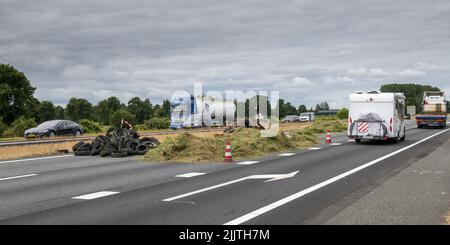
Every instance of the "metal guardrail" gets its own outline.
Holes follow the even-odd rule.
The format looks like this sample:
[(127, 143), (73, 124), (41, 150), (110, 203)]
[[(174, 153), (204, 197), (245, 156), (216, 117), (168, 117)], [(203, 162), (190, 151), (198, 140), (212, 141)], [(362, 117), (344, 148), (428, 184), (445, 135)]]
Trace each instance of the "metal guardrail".
[[(22, 141), (12, 141), (0, 142), (0, 147), (15, 146), (27, 145), (40, 144), (45, 144), (58, 143), (76, 141), (88, 140), (92, 140), (96, 137), (94, 136), (90, 137), (75, 137), (71, 138), (55, 139), (36, 140)], [(223, 128), (212, 128), (208, 129), (194, 129), (190, 130), (174, 131), (157, 132), (151, 133), (138, 133), (142, 136), (168, 135), (173, 134), (178, 134), (186, 132), (188, 133), (203, 132), (209, 132), (222, 131), (225, 129)]]

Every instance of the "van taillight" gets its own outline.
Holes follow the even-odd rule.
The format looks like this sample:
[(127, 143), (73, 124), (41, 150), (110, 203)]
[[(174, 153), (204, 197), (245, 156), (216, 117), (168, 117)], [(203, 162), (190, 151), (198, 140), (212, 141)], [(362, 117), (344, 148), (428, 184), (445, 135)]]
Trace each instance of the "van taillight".
[(350, 126), (352, 123), (352, 119), (353, 118), (349, 117), (349, 122)]

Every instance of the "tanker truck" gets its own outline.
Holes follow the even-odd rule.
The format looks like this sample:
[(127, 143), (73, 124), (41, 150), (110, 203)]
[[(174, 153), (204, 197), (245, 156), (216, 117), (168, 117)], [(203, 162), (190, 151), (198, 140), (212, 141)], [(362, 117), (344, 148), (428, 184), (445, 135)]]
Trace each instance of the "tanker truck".
[(178, 97), (172, 98), (171, 105), (170, 128), (173, 129), (209, 126), (220, 126), (233, 123), (235, 119), (235, 115), (236, 107), (233, 101), (222, 100), (211, 98), (206, 98), (192, 96)]
[(433, 92), (427, 90), (424, 94), (422, 104), (423, 113), (416, 115), (416, 123), (418, 128), (422, 128), (426, 126), (431, 126), (443, 128), (446, 127), (447, 113), (447, 102), (445, 98), (445, 93), (441, 91)]

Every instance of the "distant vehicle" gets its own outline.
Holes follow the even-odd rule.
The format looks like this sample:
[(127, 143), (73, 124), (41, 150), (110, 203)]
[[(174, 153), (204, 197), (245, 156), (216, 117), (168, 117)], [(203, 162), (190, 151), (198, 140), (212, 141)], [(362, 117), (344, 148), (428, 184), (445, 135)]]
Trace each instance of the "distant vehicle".
[(313, 122), (315, 120), (315, 116), (314, 112), (304, 112), (306, 113), (301, 113), (299, 117), (299, 121), (302, 122)]
[(211, 98), (197, 98), (192, 95), (185, 97), (177, 97), (172, 99), (171, 104), (170, 129), (174, 129), (195, 127), (214, 126), (222, 126), (229, 119), (231, 123), (235, 121), (234, 114), (235, 116), (236, 108), (234, 101), (214, 100)]
[(405, 113), (405, 119), (409, 119), (407, 120), (411, 119), (411, 115), (407, 113), (406, 115)]
[(36, 127), (25, 130), (24, 135), (25, 138), (34, 137), (46, 137), (44, 136), (52, 137), (57, 136), (70, 135), (81, 136), (83, 133), (83, 127), (78, 124), (72, 121), (68, 120), (53, 120), (47, 121), (42, 123)]
[(299, 116), (295, 115), (288, 115), (281, 121), (284, 123), (295, 122), (299, 122)]
[(358, 144), (362, 139), (375, 140), (394, 140), (398, 142), (405, 139), (406, 135), (405, 121), (405, 96), (401, 93), (381, 93), (377, 91), (370, 91), (372, 92), (364, 93), (360, 92), (350, 94), (350, 101), (348, 125), (348, 137), (354, 139)]
[(445, 98), (445, 93), (440, 91), (438, 92), (430, 92), (426, 91), (428, 92), (424, 92), (423, 102), (422, 103), (423, 109), (423, 113), (416, 115), (416, 123), (418, 128), (422, 128), (425, 126), (436, 126), (442, 128), (446, 128), (447, 114), (447, 102)]

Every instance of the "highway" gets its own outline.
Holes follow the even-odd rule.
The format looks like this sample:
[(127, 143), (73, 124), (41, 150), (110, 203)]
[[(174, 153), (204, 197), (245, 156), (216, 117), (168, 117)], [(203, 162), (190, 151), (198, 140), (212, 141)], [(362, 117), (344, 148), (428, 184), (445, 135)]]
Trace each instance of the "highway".
[(354, 204), (410, 166), (423, 159), (444, 145), (449, 140), (450, 129), (418, 129), (409, 126), (406, 141), (398, 143), (357, 143), (347, 140), (344, 134), (333, 135), (333, 145), (323, 144), (310, 148), (283, 154), (275, 154), (264, 158), (240, 160), (232, 163), (150, 163), (135, 157), (122, 159), (118, 158), (80, 157), (66, 155), (7, 161), (0, 161), (0, 224), (206, 224), (229, 225), (252, 224), (322, 224), (329, 223), (338, 216), (343, 220), (344, 210)]

